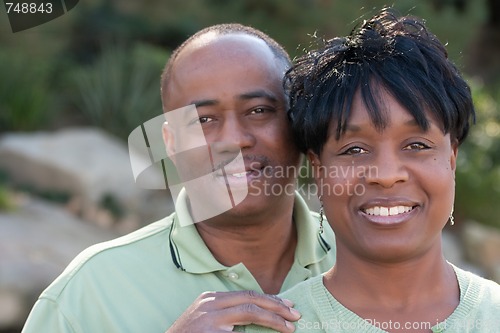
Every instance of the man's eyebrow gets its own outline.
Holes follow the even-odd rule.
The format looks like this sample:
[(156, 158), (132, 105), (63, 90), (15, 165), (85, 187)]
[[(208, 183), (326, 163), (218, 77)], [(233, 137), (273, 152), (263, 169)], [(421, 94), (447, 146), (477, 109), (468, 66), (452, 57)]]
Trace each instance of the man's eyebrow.
[(189, 102), (189, 106), (190, 105), (194, 104), (195, 106), (196, 107), (211, 106), (219, 104), (219, 101), (218, 101), (214, 99), (203, 99), (201, 100), (193, 100)]
[[(277, 102), (278, 98), (272, 93), (265, 90), (255, 90), (238, 95), (238, 99), (247, 100), (257, 98), (264, 98), (269, 100), (273, 102)], [(189, 102), (190, 105), (194, 103), (195, 107), (212, 106), (216, 105), (220, 103), (217, 99), (201, 99), (199, 100), (193, 100)]]
[(237, 97), (240, 99), (247, 100), (255, 98), (264, 98), (269, 100), (273, 102), (277, 102), (278, 98), (272, 93), (268, 91), (264, 90), (254, 90), (256, 91), (252, 91), (245, 93), (241, 94)]

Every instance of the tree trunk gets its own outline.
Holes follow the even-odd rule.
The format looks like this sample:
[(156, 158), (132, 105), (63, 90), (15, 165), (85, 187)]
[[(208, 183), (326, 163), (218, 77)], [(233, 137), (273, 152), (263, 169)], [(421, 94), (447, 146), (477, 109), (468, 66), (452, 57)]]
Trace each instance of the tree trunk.
[(486, 3), (488, 15), (488, 19), (478, 31), (478, 35), (472, 42), (468, 52), (466, 65), (468, 74), (479, 77), (486, 83), (497, 81), (500, 74), (500, 1), (496, 0), (488, 0)]

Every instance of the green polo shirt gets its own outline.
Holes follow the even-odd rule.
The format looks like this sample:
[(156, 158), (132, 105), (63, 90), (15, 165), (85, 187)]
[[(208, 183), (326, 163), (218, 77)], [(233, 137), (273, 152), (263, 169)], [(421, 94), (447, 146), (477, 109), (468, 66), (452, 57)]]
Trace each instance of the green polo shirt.
[[(199, 235), (188, 211), (185, 194), (182, 192), (176, 212), (162, 220), (158, 221), (125, 236), (90, 247), (78, 255), (58, 278), (42, 293), (31, 312), (22, 333), (91, 332), (133, 332), (164, 333), (192, 302), (204, 291), (262, 290), (247, 268), (242, 263), (229, 267), (220, 264), (212, 255)], [(322, 273), (333, 265), (335, 257), (333, 232), (327, 224), (321, 237), (318, 233), (318, 215), (309, 211), (303, 199), (297, 194), (295, 200), (294, 213), (298, 234), (298, 242), (293, 265), (283, 284), (281, 291), (287, 290), (299, 282)], [(181, 228), (178, 222), (185, 219), (187, 226)]]

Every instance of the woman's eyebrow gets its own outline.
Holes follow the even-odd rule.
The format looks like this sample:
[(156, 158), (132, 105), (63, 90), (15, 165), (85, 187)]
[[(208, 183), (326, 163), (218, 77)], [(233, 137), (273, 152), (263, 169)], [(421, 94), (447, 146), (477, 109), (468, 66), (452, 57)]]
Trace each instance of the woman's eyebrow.
[[(355, 124), (346, 124), (345, 128), (345, 132), (351, 132), (356, 133), (362, 131), (362, 126)], [(403, 126), (410, 127), (416, 127), (420, 128), (420, 126), (416, 120), (412, 118), (408, 120), (403, 123)], [(429, 119), (428, 121), (430, 124), (434, 124), (434, 122), (433, 121)]]

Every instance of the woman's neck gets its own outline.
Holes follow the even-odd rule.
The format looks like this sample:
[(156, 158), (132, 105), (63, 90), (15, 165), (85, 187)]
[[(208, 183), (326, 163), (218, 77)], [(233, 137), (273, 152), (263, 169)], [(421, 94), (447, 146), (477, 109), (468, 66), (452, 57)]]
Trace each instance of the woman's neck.
[[(337, 264), (324, 276), (324, 284), (333, 296), (343, 305), (363, 318), (376, 320), (380, 322), (388, 321), (415, 322), (419, 321), (432, 323), (432, 326), (448, 317), (458, 305), (460, 293), (458, 283), (453, 268), (447, 263), (442, 254), (440, 244), (436, 244), (435, 248), (420, 256), (410, 260), (399, 262), (384, 263), (360, 259), (341, 248), (337, 250)], [(397, 330), (389, 330), (389, 332), (401, 332)]]

